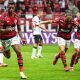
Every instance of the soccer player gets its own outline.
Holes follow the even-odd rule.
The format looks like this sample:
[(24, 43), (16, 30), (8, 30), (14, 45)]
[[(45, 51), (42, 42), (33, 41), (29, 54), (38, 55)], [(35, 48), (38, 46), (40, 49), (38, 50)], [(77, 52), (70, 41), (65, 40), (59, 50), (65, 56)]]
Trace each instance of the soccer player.
[[(3, 55), (2, 51), (3, 47), (2, 48), (1, 39), (0, 42), (0, 67), (4, 67), (9, 66), (7, 64), (3, 63)], [(0, 7), (0, 25), (2, 25), (1, 18), (2, 20), (1, 15), (3, 12), (3, 7)]]
[[(3, 57), (2, 48), (3, 50), (2, 44), (0, 39), (0, 67), (4, 67), (9, 66), (7, 64), (3, 63)], [(2, 24), (1, 19), (2, 21), (1, 14), (3, 13), (0, 13), (0, 27)]]
[(76, 33), (75, 31), (75, 36), (74, 47), (75, 51), (71, 58), (70, 69), (70, 71), (74, 71), (74, 66), (73, 68), (74, 64), (77, 64), (79, 59), (80, 59), (80, 24), (79, 26), (80, 22), (80, 12), (78, 12), (77, 15), (78, 16), (74, 19), (77, 24), (78, 24), (77, 29)]
[[(17, 59), (20, 72), (20, 75), (22, 79), (26, 79), (27, 78), (24, 73), (23, 70), (24, 72), (23, 65), (23, 60), (20, 48), (19, 40), (20, 40), (19, 38), (18, 40), (17, 33), (15, 30), (15, 26), (17, 25), (18, 31), (18, 33), (23, 43), (24, 44), (26, 44), (26, 40), (23, 38), (22, 33), (20, 27), (20, 19), (18, 15), (14, 12), (15, 8), (15, 3), (13, 2), (9, 2), (8, 7), (8, 11), (4, 12), (2, 15), (3, 19), (2, 20), (3, 24), (4, 25), (0, 26), (0, 37), (4, 51), (4, 56), (8, 58), (10, 58), (11, 54), (10, 53), (10, 47), (11, 45), (14, 50), (17, 56)], [(9, 31), (6, 30), (10, 29), (9, 30)]]
[[(33, 17), (32, 22), (32, 29), (34, 38), (34, 42), (33, 47), (32, 54), (31, 58), (34, 59), (38, 57), (40, 58), (43, 57), (41, 53), (42, 49), (43, 41), (42, 40), (41, 33), (42, 29), (46, 31), (49, 31), (45, 28), (44, 24), (49, 23), (53, 20), (51, 20), (41, 21), (41, 16), (43, 16), (43, 10), (39, 9), (37, 12), (36, 16)], [(36, 55), (37, 48), (38, 46), (38, 52), (36, 57)]]
[(59, 24), (59, 28), (57, 33), (58, 41), (58, 45), (60, 49), (59, 53), (56, 55), (55, 56), (53, 61), (53, 65), (55, 65), (57, 62), (59, 58), (60, 58), (64, 66), (64, 70), (67, 71), (69, 71), (69, 69), (66, 62), (66, 53), (68, 49), (70, 44), (71, 34), (73, 26), (75, 26), (75, 24), (73, 20), (72, 21), (72, 16), (67, 16), (64, 18), (57, 18), (54, 20), (53, 21), (53, 22), (57, 22)]

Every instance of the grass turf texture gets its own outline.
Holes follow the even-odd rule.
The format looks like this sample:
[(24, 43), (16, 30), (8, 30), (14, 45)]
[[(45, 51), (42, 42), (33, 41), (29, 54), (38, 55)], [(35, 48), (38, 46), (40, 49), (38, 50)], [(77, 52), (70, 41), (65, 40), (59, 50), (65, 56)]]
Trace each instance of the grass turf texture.
[[(24, 70), (26, 71), (24, 71), (27, 76), (28, 76), (28, 80), (80, 80), (80, 66), (79, 62), (78, 64), (74, 66), (74, 72), (65, 72), (63, 68), (63, 66), (61, 61), (60, 59), (56, 65), (52, 65), (53, 57), (57, 52), (58, 54), (59, 49), (57, 45), (51, 44), (53, 45), (44, 45), (43, 48), (42, 53), (44, 57), (42, 58), (35, 59), (31, 59), (32, 45), (22, 46), (21, 48), (24, 61)], [(8, 64), (8, 67), (0, 67), (0, 80), (21, 80), (20, 78), (19, 71), (17, 63), (16, 55), (12, 49), (11, 48), (12, 55), (10, 59), (8, 59), (4, 58), (4, 62)], [(70, 58), (73, 52), (74, 52), (73, 45), (71, 45), (68, 51), (66, 57), (67, 55), (67, 61), (69, 67), (70, 62)]]

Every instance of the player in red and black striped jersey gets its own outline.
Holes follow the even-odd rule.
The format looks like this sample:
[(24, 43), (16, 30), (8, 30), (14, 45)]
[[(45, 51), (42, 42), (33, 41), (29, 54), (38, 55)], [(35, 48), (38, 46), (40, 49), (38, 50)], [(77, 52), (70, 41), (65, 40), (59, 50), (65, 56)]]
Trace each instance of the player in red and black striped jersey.
[(77, 13), (77, 18), (74, 19), (76, 24), (78, 24), (77, 29), (76, 33), (75, 31), (75, 36), (74, 47), (75, 51), (71, 58), (70, 69), (70, 71), (74, 71), (74, 67), (73, 69), (74, 64), (77, 64), (79, 59), (80, 59), (80, 13)]
[(18, 39), (17, 34), (17, 32), (15, 30), (15, 26), (17, 25), (18, 32), (20, 37), (22, 40), (23, 44), (26, 44), (26, 40), (23, 38), (22, 33), (20, 27), (20, 19), (18, 15), (14, 12), (15, 8), (15, 3), (13, 2), (9, 2), (8, 9), (8, 11), (7, 11), (2, 14), (2, 20), (1, 18), (2, 24), (0, 24), (0, 37), (2, 44), (2, 45), (4, 49), (4, 56), (7, 56), (5, 57), (10, 58), (10, 47), (11, 45), (14, 50), (17, 56), (18, 63), (19, 67), (20, 73), (21, 78), (25, 79), (28, 78), (24, 75), (23, 70), (24, 72), (23, 67), (23, 60), (20, 48), (20, 42), (19, 44), (20, 39)]
[[(8, 65), (4, 63), (3, 59), (3, 55), (4, 56), (2, 52), (3, 48), (1, 41), (0, 39), (0, 67), (4, 67), (8, 66)], [(1, 15), (2, 13), (1, 8), (0, 10), (0, 26), (4, 25), (3, 24), (3, 19)]]
[(76, 26), (75, 22), (73, 21), (71, 16), (68, 16), (64, 18), (57, 18), (52, 22), (56, 22), (60, 25), (59, 26), (57, 34), (58, 40), (58, 45), (60, 49), (60, 52), (54, 57), (53, 64), (54, 66), (56, 64), (59, 58), (61, 58), (62, 62), (64, 66), (64, 70), (67, 71), (70, 69), (67, 67), (66, 59), (66, 55), (65, 54), (68, 48), (69, 48), (71, 36), (72, 30), (74, 26)]

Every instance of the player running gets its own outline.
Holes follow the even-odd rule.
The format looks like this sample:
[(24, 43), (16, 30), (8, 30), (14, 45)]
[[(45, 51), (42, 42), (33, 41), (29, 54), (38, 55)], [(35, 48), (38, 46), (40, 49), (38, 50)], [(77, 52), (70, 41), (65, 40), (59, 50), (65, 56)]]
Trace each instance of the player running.
[[(74, 71), (74, 66), (73, 68), (74, 64), (77, 64), (79, 59), (80, 59), (80, 25), (77, 26), (77, 31), (75, 32), (75, 36), (74, 47), (75, 51), (71, 58), (70, 69), (70, 71)], [(77, 24), (80, 24), (80, 13), (77, 13), (77, 18), (74, 19)]]
[(25, 43), (26, 45), (26, 40), (23, 38), (22, 33), (20, 27), (20, 19), (18, 15), (14, 12), (15, 8), (15, 3), (13, 2), (9, 2), (8, 9), (8, 11), (7, 11), (2, 14), (2, 19), (3, 17), (2, 21), (3, 23), (1, 27), (0, 25), (0, 37), (4, 50), (4, 56), (8, 58), (10, 58), (11, 54), (10, 53), (10, 47), (11, 45), (14, 50), (17, 56), (17, 59), (20, 72), (20, 75), (22, 79), (26, 79), (28, 77), (25, 76), (23, 70), (24, 72), (23, 65), (23, 60), (20, 48), (19, 40), (17, 36), (16, 38), (17, 32), (15, 30), (15, 26), (17, 25), (19, 35), (24, 45)]
[(57, 62), (59, 58), (60, 58), (64, 66), (64, 70), (66, 71), (70, 70), (69, 69), (66, 62), (66, 53), (69, 47), (70, 43), (71, 35), (73, 26), (76, 26), (75, 22), (72, 20), (72, 16), (67, 16), (64, 18), (57, 18), (52, 22), (57, 22), (59, 24), (59, 28), (57, 33), (58, 41), (58, 45), (60, 49), (59, 53), (56, 55), (55, 56), (53, 61), (53, 65), (55, 65)]

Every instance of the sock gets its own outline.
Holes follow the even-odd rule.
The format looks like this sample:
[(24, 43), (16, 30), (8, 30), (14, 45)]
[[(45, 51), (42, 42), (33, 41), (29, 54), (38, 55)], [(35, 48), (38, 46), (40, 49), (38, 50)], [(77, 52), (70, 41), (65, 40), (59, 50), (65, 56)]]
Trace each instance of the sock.
[(77, 59), (80, 59), (80, 51), (77, 55)]
[(23, 54), (19, 53), (17, 55), (18, 64), (20, 72), (23, 72), (23, 62), (22, 55)]
[(43, 46), (38, 46), (38, 54), (36, 55), (41, 55), (42, 47)]
[(67, 66), (66, 62), (66, 58), (65, 53), (61, 52), (60, 55), (60, 57), (64, 66)]
[(67, 52), (68, 48), (65, 48), (65, 54)]
[(72, 68), (74, 64), (77, 56), (77, 53), (74, 53), (71, 58), (70, 68), (71, 66)]
[(37, 47), (33, 47), (32, 54), (32, 56), (36, 56), (36, 53)]
[(0, 63), (3, 63), (3, 54), (4, 53), (0, 52)]
[(59, 52), (56, 56), (56, 58), (60, 58), (60, 54)]

